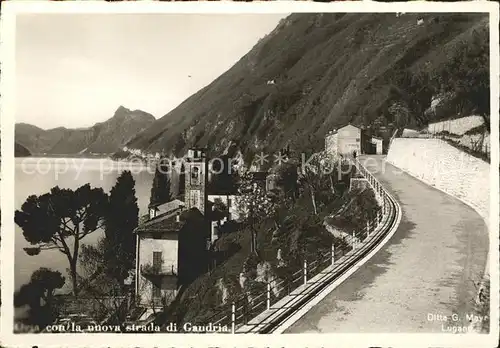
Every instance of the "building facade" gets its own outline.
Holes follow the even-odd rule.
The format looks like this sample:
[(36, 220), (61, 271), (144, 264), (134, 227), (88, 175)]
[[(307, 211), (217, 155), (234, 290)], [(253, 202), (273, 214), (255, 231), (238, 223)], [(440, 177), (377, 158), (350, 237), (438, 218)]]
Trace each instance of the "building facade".
[(139, 305), (148, 308), (161, 308), (166, 306), (174, 300), (180, 286), (187, 285), (206, 270), (207, 265), (206, 242), (206, 219), (196, 207), (179, 213), (167, 214), (148, 221), (137, 228), (135, 232), (137, 236), (136, 251), (136, 295)]
[(325, 150), (328, 154), (336, 156), (347, 156), (365, 154), (383, 154), (383, 139), (378, 137), (369, 136), (362, 128), (349, 124), (345, 126), (329, 132), (325, 138)]
[(157, 205), (149, 206), (148, 220), (136, 228), (136, 278), (135, 285), (136, 297), (140, 306), (147, 308), (159, 308), (164, 307), (173, 301), (177, 294), (179, 287), (187, 285), (207, 269), (207, 240), (210, 240), (210, 222), (206, 215), (207, 203), (206, 185), (207, 181), (207, 164), (205, 153), (202, 149), (190, 149), (184, 163), (185, 167), (185, 187), (184, 202), (176, 199)]
[(348, 125), (333, 131), (327, 134), (325, 141), (325, 146), (327, 152), (336, 156), (341, 155), (343, 156), (356, 154), (358, 155), (363, 153), (363, 148), (364, 136), (361, 128), (348, 124)]
[(187, 209), (196, 208), (205, 215), (206, 212), (207, 198), (206, 192), (208, 176), (208, 163), (204, 149), (197, 148), (195, 149), (189, 149), (187, 157), (184, 163), (185, 165), (185, 203)]
[(383, 154), (383, 139), (381, 138), (376, 137), (372, 137), (371, 140), (372, 144), (374, 144), (375, 150), (375, 154), (377, 154), (378, 155)]

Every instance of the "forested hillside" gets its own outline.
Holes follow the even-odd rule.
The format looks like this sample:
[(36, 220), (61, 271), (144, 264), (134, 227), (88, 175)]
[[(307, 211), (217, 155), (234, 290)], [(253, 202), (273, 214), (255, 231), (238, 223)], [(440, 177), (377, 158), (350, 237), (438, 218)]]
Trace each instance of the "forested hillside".
[(476, 113), (487, 117), (489, 113), (489, 68), (488, 17), (481, 14), (393, 14), (294, 14), (283, 20), (274, 31), (260, 41), (231, 68), (212, 83), (189, 98), (168, 114), (158, 120), (128, 143), (128, 147), (151, 151), (166, 151), (181, 155), (190, 145), (209, 146), (210, 150), (219, 152), (228, 149), (239, 149), (249, 158), (254, 153), (262, 151), (275, 151), (289, 145), (295, 150), (319, 149), (327, 132), (348, 122), (369, 127), (375, 134), (386, 135), (395, 127), (423, 127), (430, 121)]

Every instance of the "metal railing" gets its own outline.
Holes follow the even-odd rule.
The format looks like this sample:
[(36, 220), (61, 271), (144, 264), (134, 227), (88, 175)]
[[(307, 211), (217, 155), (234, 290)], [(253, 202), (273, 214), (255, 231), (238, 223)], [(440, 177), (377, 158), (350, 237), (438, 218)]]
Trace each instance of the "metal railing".
[[(234, 299), (229, 303), (216, 308), (214, 313), (208, 318), (204, 322), (222, 326), (226, 325), (232, 329), (228, 332), (235, 333), (236, 329), (244, 325), (248, 325), (251, 320), (262, 314), (273, 305), (287, 296), (295, 297), (305, 295), (301, 292), (295, 292), (300, 286), (311, 283), (311, 278), (318, 277), (314, 282), (326, 286), (333, 281), (332, 276), (336, 279), (346, 273), (353, 265), (374, 248), (383, 238), (394, 222), (395, 208), (392, 201), (383, 188), (379, 181), (355, 159), (350, 159), (360, 174), (365, 177), (375, 193), (380, 196), (382, 205), (373, 218), (369, 222), (366, 227), (354, 233), (350, 240), (345, 240), (352, 245), (343, 248), (332, 244), (329, 251), (320, 253), (317, 259), (311, 262), (307, 260), (302, 260), (302, 266), (288, 277), (284, 278), (275, 278), (265, 283), (265, 289), (255, 294), (243, 294)], [(252, 326), (258, 326), (264, 323), (269, 327), (265, 330), (270, 330), (269, 320), (273, 314), (261, 318), (257, 323), (253, 323)], [(322, 272), (329, 267), (333, 267), (331, 271)], [(373, 233), (378, 229), (378, 233)]]

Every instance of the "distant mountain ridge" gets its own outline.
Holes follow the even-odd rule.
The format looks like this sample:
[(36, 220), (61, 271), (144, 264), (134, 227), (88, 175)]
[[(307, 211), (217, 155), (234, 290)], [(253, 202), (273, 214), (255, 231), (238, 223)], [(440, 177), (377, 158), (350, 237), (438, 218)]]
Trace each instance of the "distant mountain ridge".
[(30, 151), (23, 146), (16, 142), (15, 143), (15, 150), (14, 148), (15, 153), (15, 157), (27, 157), (31, 156), (31, 155)]
[(138, 133), (150, 126), (155, 120), (154, 116), (141, 110), (130, 110), (122, 106), (120, 106), (112, 117), (105, 122), (97, 123), (93, 126), (88, 128), (80, 128), (70, 129), (61, 127), (45, 130), (31, 124), (21, 123), (16, 124), (15, 129), (15, 139), (17, 143), (25, 148), (34, 155), (39, 154), (51, 154), (55, 155), (74, 154), (111, 154), (118, 150), (133, 137)]
[[(489, 96), (489, 92), (483, 93), (451, 93), (451, 98), (440, 104), (440, 113), (426, 112), (434, 98), (440, 98), (450, 84), (450, 76), (463, 76), (452, 71), (459, 66), (456, 59), (466, 55), (470, 46), (482, 59), (470, 59), (472, 69), (464, 69), (468, 79), (456, 84), (459, 88), (477, 85), (481, 82), (489, 84), (488, 37), (488, 16), (483, 14), (415, 13), (398, 14), (394, 13), (301, 13), (288, 16), (268, 35), (260, 40), (246, 55), (210, 84), (188, 98), (176, 108), (156, 121), (128, 143), (126, 147), (152, 153), (163, 151), (180, 156), (191, 146), (207, 147), (214, 152), (241, 151), (246, 160), (259, 152), (275, 153), (289, 144), (294, 151), (319, 150), (324, 146), (326, 132), (349, 123), (369, 128), (372, 134), (387, 138), (395, 128), (421, 127), (432, 121), (457, 117), (456, 106), (469, 97)], [(477, 104), (465, 105), (462, 115), (473, 114)], [(436, 77), (444, 77), (442, 81), (430, 81)], [(444, 85), (444, 92), (438, 89)]]

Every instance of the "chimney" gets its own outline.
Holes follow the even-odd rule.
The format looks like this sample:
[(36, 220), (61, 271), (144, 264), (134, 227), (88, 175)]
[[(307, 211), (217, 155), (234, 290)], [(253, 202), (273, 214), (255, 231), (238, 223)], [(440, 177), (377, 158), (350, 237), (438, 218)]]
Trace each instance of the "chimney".
[(180, 222), (180, 212), (177, 212), (176, 217), (176, 222)]

